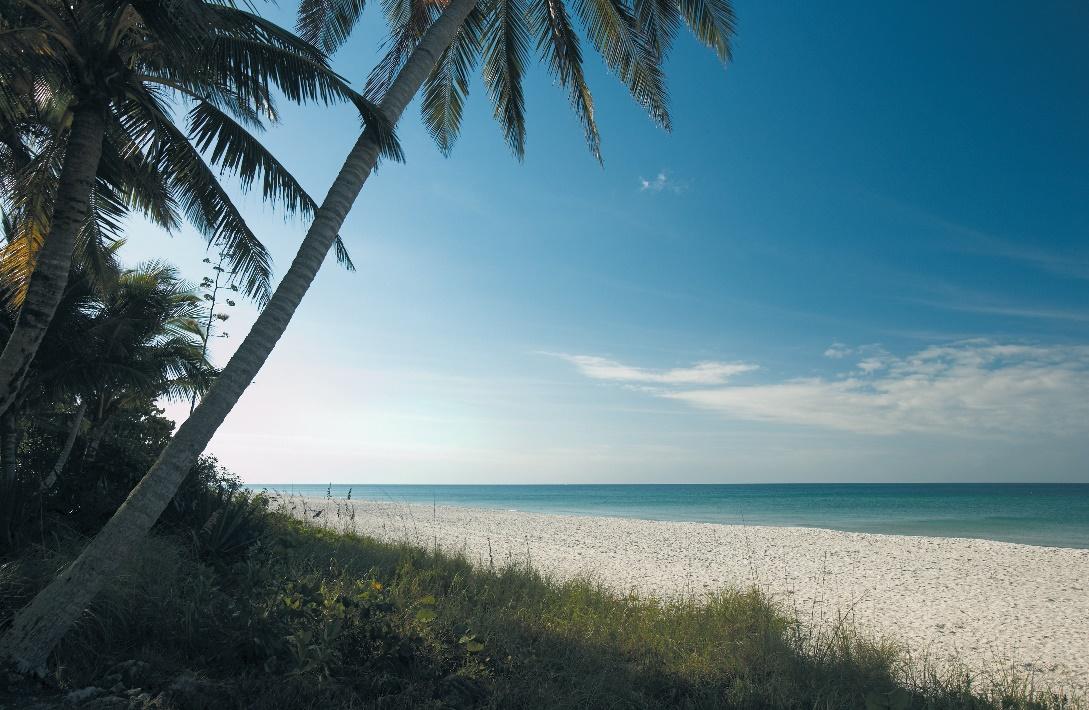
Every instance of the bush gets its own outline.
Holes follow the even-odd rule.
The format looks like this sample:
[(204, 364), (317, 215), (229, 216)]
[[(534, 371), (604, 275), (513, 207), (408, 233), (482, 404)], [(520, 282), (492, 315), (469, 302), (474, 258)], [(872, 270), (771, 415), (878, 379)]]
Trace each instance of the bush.
[[(1021, 690), (980, 692), (967, 678), (923, 681), (905, 670), (898, 649), (841, 629), (829, 637), (812, 634), (755, 591), (727, 591), (705, 602), (668, 602), (609, 593), (589, 581), (554, 582), (526, 568), (479, 569), (458, 557), (311, 528), (276, 512), (260, 516), (260, 543), (221, 558), (202, 551), (181, 527), (162, 527), (100, 597), (76, 630), (66, 638), (55, 658), (56, 679), (66, 689), (113, 683), (119, 668), (143, 668), (136, 683), (155, 707), (610, 708), (861, 708), (876, 710), (911, 708), (1033, 709), (1079, 707), (1073, 700)], [(0, 573), (0, 623), (79, 548), (72, 544), (59, 552), (21, 558)], [(219, 469), (205, 461), (207, 476)]]
[(220, 465), (213, 456), (201, 456), (181, 485), (159, 524), (180, 533), (192, 542), (195, 553), (199, 558), (229, 561), (238, 558), (252, 546), (259, 543), (266, 528), (269, 501), (265, 495), (253, 493), (244, 488), (239, 478)]

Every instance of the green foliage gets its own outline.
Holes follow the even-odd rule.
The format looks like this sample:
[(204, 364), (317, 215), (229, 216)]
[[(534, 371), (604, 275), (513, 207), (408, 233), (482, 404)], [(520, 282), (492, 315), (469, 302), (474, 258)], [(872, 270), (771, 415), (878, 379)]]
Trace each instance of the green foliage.
[[(725, 591), (703, 602), (654, 600), (608, 593), (589, 581), (554, 582), (526, 568), (478, 569), (461, 558), (314, 529), (273, 512), (261, 517), (261, 543), (224, 558), (211, 558), (193, 545), (181, 527), (165, 527), (102, 595), (78, 629), (67, 638), (54, 659), (57, 679), (65, 689), (95, 684), (121, 661), (145, 662), (152, 670), (140, 685), (166, 707), (204, 707), (563, 708), (810, 708), (1034, 710), (1083, 707), (1072, 700), (1013, 686), (981, 692), (969, 678), (927, 679), (905, 667), (897, 649), (843, 629), (821, 635), (802, 628), (756, 591)], [(74, 543), (52, 551), (28, 554), (0, 571), (0, 624), (80, 546)], [(212, 461), (185, 485), (232, 486)], [(200, 701), (179, 692), (177, 678), (202, 677)]]
[(266, 530), (266, 520), (268, 513), (268, 498), (244, 489), (240, 480), (218, 464), (214, 457), (204, 456), (199, 459), (182, 485), (161, 520), (161, 525), (181, 532), (192, 541), (194, 554), (201, 560), (231, 561), (246, 553), (248, 549), (260, 542)]
[[(8, 242), (2, 249), (0, 274), (16, 287), (17, 306), (35, 264), (35, 254), (50, 231), (51, 212), (73, 117), (81, 110), (95, 110), (107, 120), (102, 152), (79, 247), (81, 261), (90, 263), (120, 237), (126, 216), (135, 211), (166, 230), (176, 230), (184, 216), (211, 244), (224, 251), (243, 291), (263, 304), (270, 295), (271, 258), (245, 220), (220, 177), (233, 174), (243, 192), (257, 186), (266, 201), (280, 204), (289, 213), (312, 215), (318, 206), (291, 174), (259, 141), (255, 134), (277, 119), (276, 94), (298, 103), (347, 101), (356, 106), (387, 157), (400, 159), (400, 150), (386, 120), (332, 71), (321, 51), (271, 22), (232, 3), (213, 1), (118, 3), (107, 0), (81, 0), (75, 3), (42, 0), (32, 3), (17, 0), (0, 3), (0, 187), (0, 204), (13, 219)], [(337, 239), (337, 260), (350, 266), (345, 246)], [(175, 117), (174, 108), (183, 108), (184, 121)]]

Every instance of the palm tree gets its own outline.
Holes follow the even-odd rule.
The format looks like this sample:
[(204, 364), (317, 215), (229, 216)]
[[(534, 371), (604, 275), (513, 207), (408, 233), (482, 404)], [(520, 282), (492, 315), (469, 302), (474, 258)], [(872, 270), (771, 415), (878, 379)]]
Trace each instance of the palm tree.
[[(0, 139), (7, 208), (19, 216), (20, 237), (8, 243), (7, 268), (24, 277), (25, 289), (15, 327), (0, 357), (0, 414), (9, 409), (61, 298), (79, 238), (117, 232), (125, 212), (135, 208), (165, 227), (177, 226), (180, 211), (218, 248), (229, 254), (243, 290), (263, 304), (269, 296), (270, 261), (267, 254), (215, 176), (214, 166), (236, 174), (245, 189), (259, 179), (265, 198), (279, 200), (289, 211), (313, 211), (315, 204), (296, 181), (250, 132), (275, 116), (273, 90), (296, 102), (347, 100), (354, 102), (366, 119), (375, 119), (369, 105), (329, 69), (321, 52), (289, 32), (224, 0), (0, 0)], [(186, 131), (175, 122), (169, 99), (187, 102)]]
[[(250, 331), (193, 414), (183, 424), (146, 475), (81, 555), (17, 614), (9, 631), (0, 639), (0, 654), (25, 672), (43, 668), (49, 653), (120, 563), (136, 548), (170, 501), (189, 469), (268, 357), (315, 276), (356, 197), (382, 155), (384, 143), (376, 125), (368, 125), (350, 151), (284, 277)], [(381, 95), (378, 111), (386, 126), (394, 126), (420, 87), (428, 86), (423, 105), (425, 120), (445, 151), (456, 134), (469, 74), (478, 55), (484, 58), (484, 78), (499, 121), (516, 156), (525, 146), (521, 81), (529, 43), (528, 18), (534, 16), (539, 46), (582, 117), (592, 152), (598, 149), (591, 97), (582, 78), (579, 41), (562, 0), (503, 0), (492, 0), (478, 9), (478, 0), (448, 0), (444, 5), (426, 0), (388, 0), (394, 18), (392, 51), (372, 75), (371, 96)], [(637, 0), (634, 12), (621, 0), (576, 0), (575, 9), (604, 60), (657, 122), (668, 128), (667, 98), (660, 65), (682, 18), (724, 61), (728, 59), (734, 17), (728, 0)], [(300, 17), (302, 35), (331, 50), (349, 34), (363, 7), (360, 0), (303, 0)]]
[[(85, 467), (93, 461), (99, 443), (117, 414), (132, 404), (164, 398), (173, 401), (181, 401), (206, 391), (216, 372), (206, 360), (200, 323), (206, 314), (202, 299), (179, 276), (175, 268), (160, 262), (150, 262), (125, 271), (87, 306), (86, 322), (67, 332), (48, 335), (70, 351), (64, 356), (53, 356), (31, 370), (43, 384), (42, 400), (55, 401), (49, 392), (67, 391), (78, 398), (88, 425), (86, 450), (80, 464)], [(54, 471), (60, 473), (65, 463), (60, 457)]]
[[(170, 265), (151, 261), (131, 269), (119, 270), (108, 279), (74, 269), (65, 293), (25, 381), (20, 397), (8, 413), (12, 421), (45, 426), (59, 416), (67, 420), (67, 435), (55, 463), (38, 486), (22, 485), (29, 495), (47, 493), (61, 476), (79, 434), (86, 428), (84, 453), (78, 464), (81, 471), (92, 462), (100, 442), (118, 416), (135, 407), (139, 409), (159, 399), (182, 400), (205, 391), (216, 373), (202, 353), (203, 341), (199, 323), (205, 316), (204, 302)], [(0, 434), (18, 439), (21, 432), (11, 427)], [(14, 290), (10, 284), (2, 284), (8, 294)], [(11, 522), (9, 509), (1, 522)]]

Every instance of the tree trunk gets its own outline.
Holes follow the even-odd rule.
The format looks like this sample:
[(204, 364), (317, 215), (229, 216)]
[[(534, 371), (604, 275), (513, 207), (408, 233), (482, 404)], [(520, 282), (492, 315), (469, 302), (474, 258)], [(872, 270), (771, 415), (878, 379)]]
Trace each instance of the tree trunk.
[(16, 429), (14, 416), (10, 414), (2, 414), (0, 418), (0, 477), (2, 484), (0, 491), (4, 497), (0, 501), (0, 549), (10, 549), (13, 541), (13, 529), (12, 525), (16, 510)]
[(86, 437), (86, 443), (84, 451), (79, 463), (78, 469), (81, 474), (86, 466), (94, 463), (97, 458), (98, 450), (106, 434), (110, 419), (105, 419), (91, 424)]
[[(379, 144), (368, 127), (353, 146), (306, 235), (295, 258), (265, 309), (206, 395), (116, 513), (76, 559), (16, 615), (10, 628), (0, 640), (0, 657), (11, 662), (22, 672), (41, 672), (53, 648), (76, 621), (104, 583), (136, 549), (170, 501), (188, 471), (270, 354), (323, 262), (347, 214), (379, 158)], [(478, 0), (452, 0), (441, 16), (428, 30), (378, 107), (392, 125), (396, 123)]]
[(84, 398), (74, 414), (72, 423), (64, 444), (56, 462), (48, 475), (42, 484), (42, 491), (45, 492), (51, 489), (61, 474), (70, 456), (83, 421), (88, 404), (88, 400)]
[(67, 147), (55, 198), (49, 231), (37, 256), (24, 302), (20, 310), (13, 330), (0, 356), (0, 414), (7, 412), (18, 395), (27, 370), (33, 359), (64, 293), (73, 257), (77, 235), (86, 218), (100, 159), (105, 128), (105, 117), (102, 108), (77, 107), (74, 111)]

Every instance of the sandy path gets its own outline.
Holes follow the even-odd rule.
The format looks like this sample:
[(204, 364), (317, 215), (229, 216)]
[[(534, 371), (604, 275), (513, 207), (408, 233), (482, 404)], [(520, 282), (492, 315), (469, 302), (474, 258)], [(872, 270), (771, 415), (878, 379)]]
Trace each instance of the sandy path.
[[(756, 586), (788, 605), (804, 622), (821, 623), (848, 614), (865, 631), (902, 640), (915, 653), (939, 664), (954, 655), (971, 668), (996, 674), (1011, 669), (1030, 675), (1037, 685), (1068, 687), (1089, 694), (1089, 550), (1063, 549), (980, 540), (850, 533), (819, 529), (647, 521), (619, 518), (568, 516), (443, 506), (437, 507), (380, 502), (305, 499), (308, 510), (326, 510), (318, 519), (335, 528), (352, 524), (357, 531), (387, 540), (404, 541), (461, 551), (477, 562), (529, 561), (540, 570), (564, 578), (588, 575), (617, 590), (664, 597), (697, 594), (728, 586)], [(354, 522), (346, 512), (349, 504), (354, 510)]]

